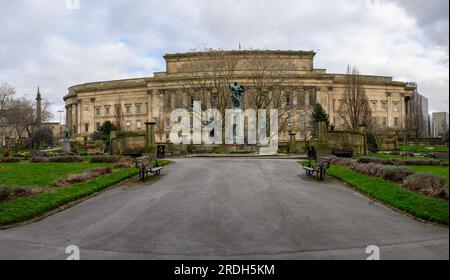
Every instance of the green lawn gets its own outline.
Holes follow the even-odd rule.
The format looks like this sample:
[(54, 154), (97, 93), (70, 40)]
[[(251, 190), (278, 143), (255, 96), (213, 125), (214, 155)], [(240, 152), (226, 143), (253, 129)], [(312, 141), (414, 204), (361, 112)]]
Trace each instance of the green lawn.
[(375, 154), (369, 154), (368, 157), (375, 158), (387, 159), (396, 158), (407, 158), (407, 157), (400, 155), (384, 154), (379, 153)]
[(96, 178), (88, 182), (81, 183), (58, 189), (52, 192), (45, 192), (32, 196), (19, 198), (1, 203), (0, 204), (0, 225), (5, 225), (20, 222), (39, 215), (43, 214), (67, 203), (95, 193), (137, 174), (139, 170), (136, 168), (130, 168), (117, 170), (111, 174)]
[(400, 150), (402, 151), (415, 152), (421, 153), (419, 152), (448, 152), (449, 150), (447, 146), (415, 146), (407, 145), (405, 146), (400, 146)]
[(355, 189), (393, 207), (425, 220), (449, 225), (449, 214), (448, 201), (424, 196), (402, 188), (396, 184), (377, 178), (361, 174), (340, 166), (333, 165), (328, 169), (327, 174), (340, 180), (355, 188)]
[(63, 178), (71, 174), (81, 173), (81, 172), (98, 167), (109, 166), (113, 166), (113, 164), (107, 163), (88, 163), (84, 162), (80, 163), (36, 163), (22, 162), (20, 163), (0, 163), (0, 186), (9, 186), (32, 187), (42, 187), (49, 186), (57, 179)]
[[(46, 213), (69, 202), (88, 196), (138, 174), (138, 169), (134, 167), (124, 169), (114, 169), (113, 173), (102, 176), (89, 181), (60, 188), (49, 188), (45, 191), (32, 196), (17, 198), (0, 203), (0, 226), (21, 222), (26, 220)], [(0, 185), (22, 185), (26, 187), (37, 186), (49, 186), (55, 179), (64, 177), (73, 173), (79, 173), (85, 170), (103, 166), (113, 166), (113, 164), (107, 163), (35, 163), (22, 162), (22, 163), (0, 164)], [(168, 160), (158, 160), (161, 165), (167, 165), (172, 162)]]
[(449, 180), (449, 167), (441, 166), (407, 166), (407, 167), (412, 169), (418, 173), (432, 173), (440, 176), (448, 180)]

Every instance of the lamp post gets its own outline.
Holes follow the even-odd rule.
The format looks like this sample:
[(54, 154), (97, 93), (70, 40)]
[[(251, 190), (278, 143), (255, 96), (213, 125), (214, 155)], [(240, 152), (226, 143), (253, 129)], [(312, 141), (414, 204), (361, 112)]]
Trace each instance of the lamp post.
[(59, 110), (57, 111), (60, 115), (60, 126), (62, 123), (62, 112), (63, 114), (64, 110)]

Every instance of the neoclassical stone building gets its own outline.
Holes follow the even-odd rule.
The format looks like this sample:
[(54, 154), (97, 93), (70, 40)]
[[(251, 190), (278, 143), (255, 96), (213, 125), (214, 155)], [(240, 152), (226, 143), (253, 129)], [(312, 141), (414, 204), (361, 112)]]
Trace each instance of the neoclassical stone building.
[[(341, 110), (344, 102), (345, 74), (327, 73), (325, 69), (314, 68), (315, 51), (249, 51), (239, 51), (201, 52), (169, 54), (165, 55), (166, 71), (154, 73), (153, 77), (147, 77), (122, 80), (95, 82), (72, 86), (64, 98), (66, 104), (67, 124), (73, 135), (86, 137), (93, 133), (105, 121), (119, 122), (123, 130), (138, 131), (145, 131), (145, 122), (156, 122), (156, 141), (167, 142), (171, 128), (170, 113), (177, 108), (189, 108), (194, 100), (202, 101), (203, 105), (208, 108), (225, 107), (231, 108), (228, 84), (236, 80), (247, 89), (243, 107), (279, 108), (288, 112), (281, 121), (285, 121), (280, 138), (288, 139), (288, 130), (297, 134), (297, 139), (308, 138), (308, 117), (313, 105), (318, 101), (328, 113), (331, 121), (338, 130), (341, 125)], [(416, 90), (416, 85), (404, 82), (394, 81), (392, 77), (362, 75), (364, 86), (372, 111), (373, 118), (381, 128), (404, 129), (406, 124), (410, 99)]]

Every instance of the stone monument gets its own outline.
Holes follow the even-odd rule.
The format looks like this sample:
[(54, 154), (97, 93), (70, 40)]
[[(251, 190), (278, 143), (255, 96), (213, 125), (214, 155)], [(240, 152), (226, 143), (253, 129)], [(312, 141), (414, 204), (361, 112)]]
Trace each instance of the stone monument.
[[(233, 115), (231, 120), (232, 125), (228, 126), (231, 131), (227, 134), (232, 138), (230, 139), (233, 144), (244, 144), (244, 135), (240, 135), (238, 132), (241, 128), (236, 125), (244, 116), (241, 106), (241, 97), (246, 91), (244, 87), (235, 82), (230, 86), (231, 97), (233, 109), (232, 110)], [(227, 141), (228, 143), (231, 141)]]
[(69, 129), (66, 127), (64, 131), (64, 137), (62, 145), (62, 149), (64, 153), (70, 153), (71, 151), (71, 147), (69, 137)]

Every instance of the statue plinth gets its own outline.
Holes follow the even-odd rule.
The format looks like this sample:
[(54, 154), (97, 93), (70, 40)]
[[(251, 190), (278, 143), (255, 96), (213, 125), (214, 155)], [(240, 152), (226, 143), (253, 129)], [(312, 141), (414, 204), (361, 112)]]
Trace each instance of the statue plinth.
[(70, 141), (69, 139), (63, 139), (62, 147), (62, 151), (65, 153), (69, 153), (71, 152), (71, 148)]

